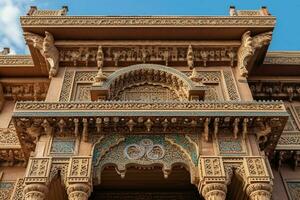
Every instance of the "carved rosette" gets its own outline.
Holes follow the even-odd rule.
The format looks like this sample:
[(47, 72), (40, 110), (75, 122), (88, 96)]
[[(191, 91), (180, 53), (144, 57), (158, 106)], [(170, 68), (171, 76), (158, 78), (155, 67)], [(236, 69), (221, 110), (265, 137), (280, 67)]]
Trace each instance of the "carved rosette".
[(75, 183), (77, 184), (73, 184), (69, 185), (67, 190), (68, 198), (70, 200), (88, 200), (89, 195), (90, 197), (91, 190), (91, 186), (87, 184), (83, 183)]
[(251, 184), (247, 187), (246, 192), (250, 199), (251, 200), (270, 200), (271, 198), (272, 190), (272, 186), (271, 184), (261, 183), (253, 183), (255, 184)]
[(225, 200), (227, 191), (227, 188), (225, 184), (219, 183), (208, 183), (210, 184), (206, 184), (202, 189), (201, 193), (205, 200)]
[(46, 185), (42, 184), (28, 184), (30, 185), (26, 185), (24, 189), (24, 199), (27, 200), (42, 200), (46, 199), (46, 198), (48, 191), (48, 187)]

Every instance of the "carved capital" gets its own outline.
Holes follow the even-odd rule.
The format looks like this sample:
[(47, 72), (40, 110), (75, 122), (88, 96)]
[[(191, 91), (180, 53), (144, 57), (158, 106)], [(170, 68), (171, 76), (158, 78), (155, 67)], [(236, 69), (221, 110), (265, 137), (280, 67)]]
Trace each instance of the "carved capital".
[(28, 184), (30, 185), (26, 185), (24, 189), (24, 199), (27, 200), (42, 200), (46, 199), (46, 196), (48, 192), (48, 187), (46, 185), (42, 184)]
[(246, 192), (250, 199), (251, 200), (270, 200), (271, 198), (272, 189), (272, 185), (271, 184), (261, 183), (253, 183), (255, 184), (251, 184), (247, 187)]
[(91, 190), (91, 186), (89, 184), (83, 183), (75, 183), (77, 184), (73, 184), (69, 185), (67, 191), (68, 195), (68, 199), (73, 200), (88, 200), (89, 195), (90, 197)]
[(201, 193), (205, 200), (225, 200), (227, 191), (227, 188), (225, 184), (219, 183), (208, 183), (210, 184), (206, 184), (202, 189)]

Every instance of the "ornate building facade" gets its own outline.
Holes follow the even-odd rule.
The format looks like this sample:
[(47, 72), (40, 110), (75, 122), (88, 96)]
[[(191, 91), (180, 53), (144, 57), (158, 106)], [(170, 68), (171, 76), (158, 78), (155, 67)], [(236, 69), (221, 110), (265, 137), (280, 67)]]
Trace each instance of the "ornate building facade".
[(57, 10), (41, 10), (32, 6), (27, 15), (20, 18), (25, 40), (31, 55), (8, 55), (9, 49), (5, 48), (0, 54), (0, 199), (21, 200), (32, 200), (143, 199), (149, 200), (162, 199), (188, 199), (223, 200), (228, 199), (251, 200), (288, 199), (295, 200), (300, 198), (300, 102), (300, 52), (267, 52), (276, 20), (264, 6), (259, 10), (237, 10), (231, 6), (229, 16), (148, 16), (115, 17), (89, 16), (67, 16), (68, 7)]

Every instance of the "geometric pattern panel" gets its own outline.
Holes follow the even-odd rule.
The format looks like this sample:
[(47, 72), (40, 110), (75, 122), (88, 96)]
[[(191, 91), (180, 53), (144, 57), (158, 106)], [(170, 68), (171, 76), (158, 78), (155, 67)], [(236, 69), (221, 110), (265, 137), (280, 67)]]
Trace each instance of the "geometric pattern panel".
[(300, 179), (299, 181), (295, 181), (287, 180), (286, 183), (286, 187), (288, 192), (289, 198), (291, 200), (299, 200), (300, 198)]
[(76, 142), (75, 138), (53, 138), (51, 147), (50, 152), (52, 154), (74, 154), (75, 146)]
[(14, 186), (14, 182), (0, 182), (0, 199), (3, 200), (9, 200), (11, 196)]
[(245, 143), (242, 138), (243, 137), (237, 137), (239, 138), (235, 139), (232, 137), (218, 137), (217, 142), (218, 147), (220, 155), (245, 155), (246, 153), (246, 148)]

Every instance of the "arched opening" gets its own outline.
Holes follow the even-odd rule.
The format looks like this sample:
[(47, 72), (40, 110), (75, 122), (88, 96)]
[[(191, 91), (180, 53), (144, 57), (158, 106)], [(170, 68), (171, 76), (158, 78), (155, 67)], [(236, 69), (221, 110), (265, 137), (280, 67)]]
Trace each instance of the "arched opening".
[(114, 166), (108, 166), (104, 168), (101, 174), (101, 184), (97, 185), (94, 185), (93, 191), (89, 200), (106, 200), (111, 199), (134, 200), (171, 200), (197, 200), (201, 198), (195, 185), (191, 184), (190, 175), (188, 171), (182, 165), (177, 165), (172, 168), (171, 172), (167, 178), (164, 178), (164, 176), (162, 168), (158, 166), (131, 166), (126, 169), (125, 177), (122, 178), (116, 171)]
[(58, 174), (53, 177), (50, 183), (49, 188), (48, 199), (63, 200), (68, 200), (68, 196), (63, 183), (62, 178), (59, 172)]

